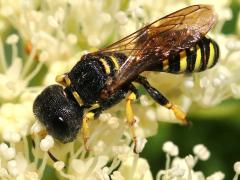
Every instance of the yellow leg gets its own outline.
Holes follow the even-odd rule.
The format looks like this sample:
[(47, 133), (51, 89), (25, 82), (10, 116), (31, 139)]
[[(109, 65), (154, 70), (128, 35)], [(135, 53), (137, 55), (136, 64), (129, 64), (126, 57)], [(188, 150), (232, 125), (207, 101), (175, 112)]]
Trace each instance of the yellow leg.
[(90, 133), (88, 124), (89, 120), (93, 120), (94, 118), (94, 114), (93, 112), (89, 112), (87, 113), (86, 113), (83, 119), (83, 121), (81, 131), (83, 139), (84, 145), (86, 150), (89, 151), (89, 146), (88, 148), (87, 142), (89, 138), (89, 135)]
[(100, 104), (98, 103), (94, 103), (96, 104), (92, 104), (90, 108), (88, 108), (88, 111), (91, 111), (100, 107)]
[(165, 105), (165, 107), (173, 111), (177, 119), (178, 119), (183, 123), (181, 124), (187, 125), (191, 124), (189, 123), (191, 122), (186, 119), (186, 115), (180, 108), (173, 104), (169, 102), (169, 103)]
[(138, 76), (137, 81), (138, 82), (144, 86), (144, 87), (150, 95), (156, 102), (165, 107), (173, 111), (177, 119), (179, 119), (183, 124), (187, 124), (191, 123), (186, 119), (186, 117), (185, 113), (181, 110), (175, 105), (170, 102), (169, 101), (163, 94), (156, 89), (150, 85), (146, 78), (142, 76)]
[(75, 99), (78, 103), (81, 107), (84, 103), (83, 102), (83, 101), (79, 95), (76, 91), (73, 91), (72, 93)]
[(131, 133), (134, 143), (135, 147), (134, 146), (134, 150), (136, 150), (136, 145), (137, 145), (135, 132), (134, 129), (134, 124), (135, 122), (134, 115), (132, 107), (132, 103), (135, 99), (136, 101), (136, 94), (132, 92), (127, 98), (126, 105), (126, 112), (127, 122), (129, 125)]

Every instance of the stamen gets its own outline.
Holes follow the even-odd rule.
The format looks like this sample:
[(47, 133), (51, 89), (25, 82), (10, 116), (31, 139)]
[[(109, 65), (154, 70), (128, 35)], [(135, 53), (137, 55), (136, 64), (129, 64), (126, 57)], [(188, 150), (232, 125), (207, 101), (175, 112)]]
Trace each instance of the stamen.
[(1, 37), (0, 38), (0, 59), (1, 69), (3, 72), (4, 74), (7, 70), (7, 66), (6, 59), (4, 51), (4, 49)]
[(43, 62), (39, 62), (37, 66), (38, 67), (35, 67), (33, 71), (27, 76), (24, 78), (24, 81), (28, 83), (29, 82), (39, 73), (43, 65)]
[(37, 50), (36, 46), (33, 46), (33, 47), (27, 60), (25, 65), (24, 66), (22, 71), (21, 78), (24, 78), (30, 70), (30, 69), (32, 66), (34, 62), (34, 58), (35, 58), (37, 54)]

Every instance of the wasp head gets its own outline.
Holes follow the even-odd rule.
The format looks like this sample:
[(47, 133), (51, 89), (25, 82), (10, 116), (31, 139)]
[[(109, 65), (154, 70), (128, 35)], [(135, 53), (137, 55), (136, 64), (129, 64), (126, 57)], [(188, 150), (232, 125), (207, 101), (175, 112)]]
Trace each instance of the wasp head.
[(65, 91), (62, 86), (56, 85), (51, 85), (44, 89), (37, 97), (34, 102), (33, 107), (33, 111), (35, 115), (40, 122), (46, 126), (47, 132), (55, 138), (64, 143), (73, 141), (76, 137), (81, 127), (83, 114), (83, 108), (78, 105), (76, 101), (67, 93)]

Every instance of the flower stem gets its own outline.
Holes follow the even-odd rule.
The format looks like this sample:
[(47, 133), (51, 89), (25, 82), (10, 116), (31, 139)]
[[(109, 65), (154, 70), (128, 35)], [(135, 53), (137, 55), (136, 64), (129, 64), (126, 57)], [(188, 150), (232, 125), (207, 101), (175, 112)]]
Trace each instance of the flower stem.
[(76, 179), (74, 176), (67, 174), (62, 171), (59, 171), (59, 174), (63, 177), (67, 179), (72, 180)]
[(109, 176), (112, 172), (112, 171), (118, 167), (121, 161), (116, 158), (114, 158), (112, 163), (110, 167), (109, 166), (108, 174)]
[(16, 44), (12, 44), (12, 62), (14, 62), (15, 58), (16, 58), (18, 53), (17, 46)]
[(97, 164), (99, 158), (98, 157), (97, 155), (93, 160), (92, 164), (90, 166), (84, 175), (83, 179), (86, 180), (89, 176), (90, 178), (90, 176), (92, 172), (95, 168), (95, 167)]
[(238, 180), (238, 178), (239, 174), (236, 173), (233, 179), (234, 180)]
[(160, 170), (157, 174), (156, 176), (156, 180), (160, 180), (162, 175), (166, 174), (165, 173), (165, 171), (164, 170)]
[(34, 164), (37, 168), (38, 164), (38, 154), (37, 156), (38, 152), (38, 149), (40, 141), (39, 140), (39, 136), (38, 135), (34, 136), (34, 138), (35, 148), (31, 150), (36, 151), (31, 153), (35, 154), (34, 159)]
[(83, 152), (84, 148), (84, 146), (80, 146), (76, 152), (72, 155), (71, 159), (75, 159), (78, 158), (79, 155)]
[(166, 157), (166, 161), (165, 170), (168, 170), (170, 168), (170, 164), (171, 158), (170, 160), (170, 156), (167, 152)]
[(43, 65), (43, 62), (39, 62), (41, 63), (38, 63), (37, 67), (35, 68), (34, 69), (25, 79), (26, 82), (28, 82), (32, 80), (39, 72), (41, 69)]
[(34, 61), (35, 55), (36, 57), (37, 50), (35, 46), (33, 46), (33, 48), (31, 52), (30, 51), (30, 55), (29, 58), (28, 58), (26, 63), (23, 69), (22, 74), (22, 78), (26, 76), (30, 69)]
[(129, 175), (129, 178), (127, 179), (134, 179), (134, 174), (137, 168), (137, 164), (139, 156), (139, 154), (134, 154), (133, 159), (132, 169)]
[(45, 169), (48, 157), (48, 153), (46, 152), (44, 152), (44, 156), (40, 167), (39, 168), (38, 173), (39, 171), (39, 179), (42, 179), (43, 173)]
[(0, 36), (0, 66), (4, 74), (5, 71), (6, 73), (7, 68), (6, 59), (5, 55), (2, 41), (1, 37)]
[(192, 177), (191, 168), (188, 167), (188, 180), (192, 180)]
[(167, 179), (169, 176), (169, 171), (171, 160), (170, 156), (167, 152), (166, 154), (166, 166), (165, 164), (166, 175)]
[(26, 136), (23, 136), (24, 152), (25, 156), (28, 161), (30, 161), (29, 154), (29, 150), (27, 138)]

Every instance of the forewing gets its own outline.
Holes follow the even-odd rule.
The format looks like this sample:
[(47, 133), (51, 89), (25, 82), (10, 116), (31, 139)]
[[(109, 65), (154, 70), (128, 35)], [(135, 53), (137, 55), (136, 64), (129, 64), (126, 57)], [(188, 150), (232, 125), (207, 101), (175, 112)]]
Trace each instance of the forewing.
[(112, 92), (126, 82), (141, 72), (151, 64), (155, 62), (148, 62), (146, 55), (153, 54), (159, 58), (155, 58), (156, 64), (160, 61), (164, 60), (168, 57), (170, 53), (176, 53), (184, 49), (188, 48), (192, 46), (207, 33), (216, 22), (216, 16), (211, 6), (207, 5), (193, 5), (175, 12), (164, 17), (146, 26), (132, 34), (117, 42), (111, 45), (106, 48), (99, 50), (102, 52), (122, 52), (128, 55), (128, 58), (125, 62), (121, 67), (119, 71), (116, 75), (114, 80), (109, 81), (106, 88), (104, 91), (108, 91)]
[[(185, 49), (191, 46), (198, 40), (207, 33), (216, 22), (216, 16), (211, 5), (193, 5), (180, 10), (166, 16), (144, 27), (124, 38), (114, 43), (107, 47), (99, 50), (102, 52), (123, 52), (127, 54), (127, 55), (136, 56), (150, 52), (156, 51), (163, 54), (160, 55), (166, 58), (171, 50), (176, 51), (180, 49)], [(141, 54), (138, 52), (141, 51)], [(146, 47), (145, 45), (149, 45)]]

